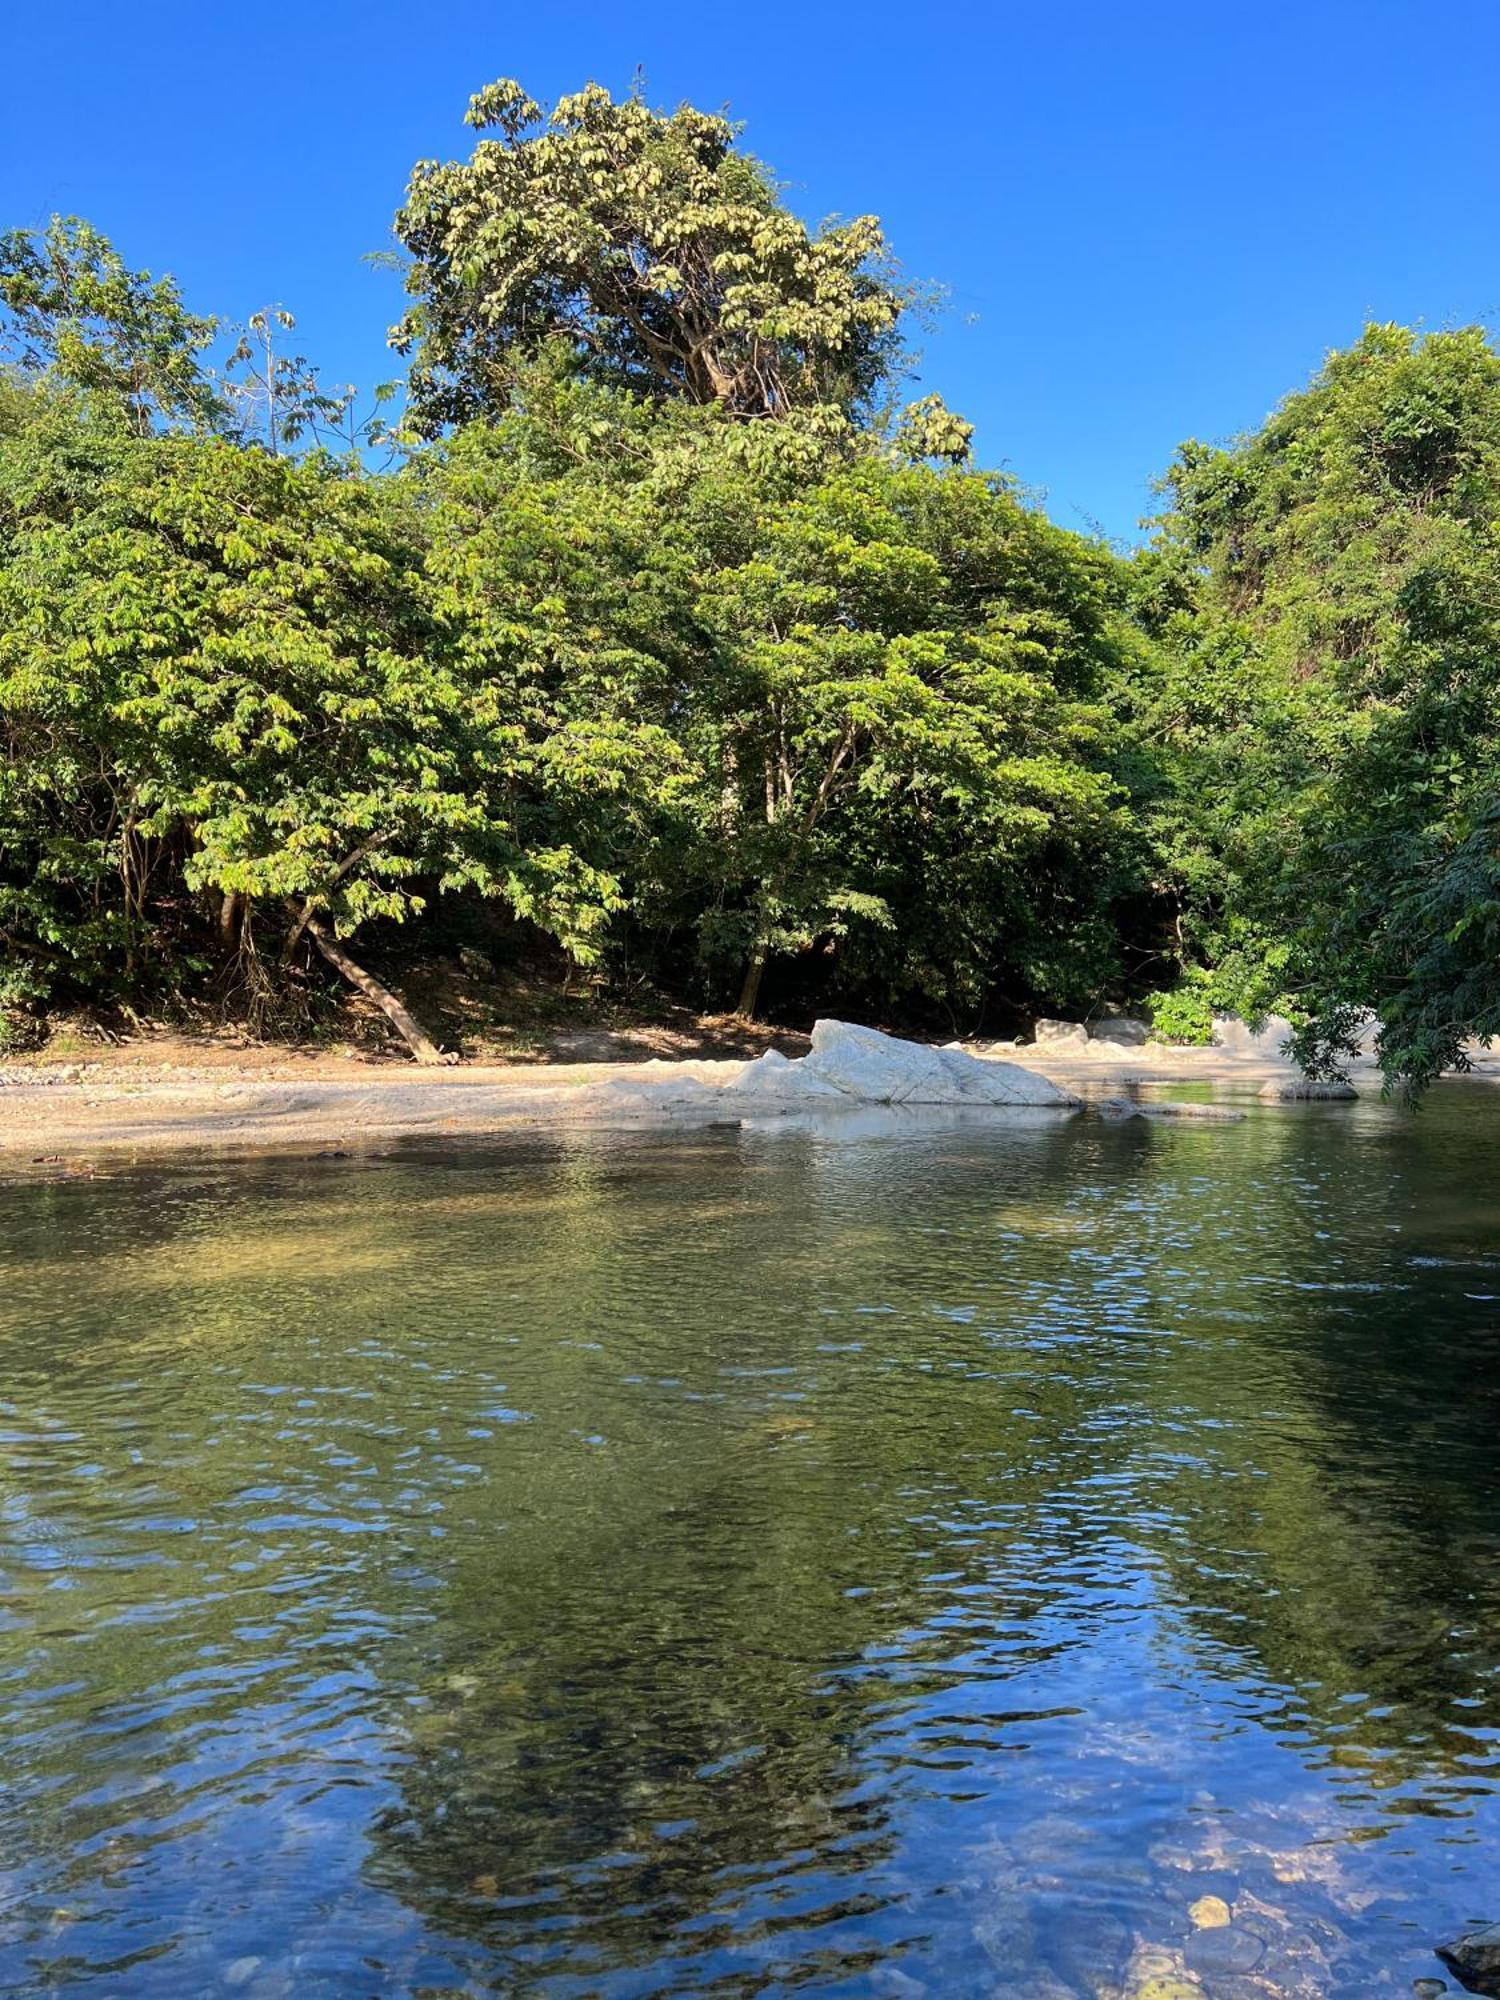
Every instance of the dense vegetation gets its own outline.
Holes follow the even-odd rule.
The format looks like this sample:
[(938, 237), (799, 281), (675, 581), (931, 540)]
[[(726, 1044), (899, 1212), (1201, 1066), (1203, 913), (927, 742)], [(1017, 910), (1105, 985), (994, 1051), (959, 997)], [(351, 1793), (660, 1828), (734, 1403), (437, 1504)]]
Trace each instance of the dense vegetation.
[(364, 986), (427, 1058), (437, 1052), (361, 960), (385, 958), (394, 923), (418, 918), (438, 944), (493, 907), (511, 950), (546, 936), (578, 964), (702, 1005), (804, 1013), (821, 1004), (960, 1028), (1150, 999), (1164, 1032), (1203, 1035), (1214, 1007), (1292, 1012), (1310, 1064), (1332, 1067), (1369, 1009), (1381, 1015), (1390, 1074), (1419, 1085), (1500, 1022), (1496, 617), (1500, 617), (1500, 361), (1479, 334), (1372, 329), (1246, 441), (1179, 453), (1154, 541), (1128, 558), (1055, 527), (1005, 478), (972, 469), (968, 426), (933, 397), (900, 407), (911, 292), (870, 217), (808, 231), (722, 119), (585, 90), (546, 116), (513, 84), (476, 97), (471, 159), (418, 165), (396, 223), (412, 303), (391, 340), (410, 365), (401, 414), (386, 388), (366, 419), (290, 348), (290, 316), (258, 313), (216, 370), (224, 331), (78, 221), (0, 237), (0, 1005), (16, 1034), (57, 1006), (210, 1007), (266, 1027), (302, 1021), (324, 974)]

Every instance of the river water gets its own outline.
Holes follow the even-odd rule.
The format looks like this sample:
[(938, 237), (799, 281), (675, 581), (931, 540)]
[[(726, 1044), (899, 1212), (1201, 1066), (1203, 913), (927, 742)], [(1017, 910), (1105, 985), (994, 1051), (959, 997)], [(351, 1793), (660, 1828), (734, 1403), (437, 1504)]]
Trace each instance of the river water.
[(140, 1996), (834, 1995), (1176, 2000), (1401, 1993), (1440, 1971), (1430, 1946), (1500, 1907), (1500, 1092), (1449, 1085), (1416, 1117), (1377, 1105), (1255, 1108), (1242, 1126), (865, 1122), (819, 1131), (584, 1136), (368, 1158), (181, 1163), (0, 1188), (0, 1745), (0, 1992)]

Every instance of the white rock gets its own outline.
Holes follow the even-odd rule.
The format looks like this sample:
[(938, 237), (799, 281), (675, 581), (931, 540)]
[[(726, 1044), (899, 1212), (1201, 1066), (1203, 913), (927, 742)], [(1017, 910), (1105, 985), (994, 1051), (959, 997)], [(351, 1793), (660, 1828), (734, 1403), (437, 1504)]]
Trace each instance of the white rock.
[(1214, 1015), (1213, 1022), (1215, 1043), (1231, 1056), (1274, 1061), (1289, 1061), (1283, 1045), (1293, 1033), (1292, 1024), (1282, 1016), (1267, 1016), (1260, 1029), (1255, 1031), (1234, 1015)]
[(766, 1098), (778, 1101), (826, 1100), (841, 1098), (844, 1093), (835, 1085), (809, 1070), (806, 1059), (793, 1060), (774, 1049), (745, 1064), (738, 1075), (726, 1087), (735, 1094), (757, 1099)]
[(1089, 1038), (1088, 1029), (1079, 1023), (1045, 1018), (1038, 1018), (1034, 1024), (1035, 1041), (1039, 1044), (1085, 1047)]
[(980, 1059), (967, 1054), (941, 1051), (943, 1067), (951, 1084), (955, 1086), (958, 1101), (974, 1101), (1002, 1105), (1040, 1105), (1075, 1106), (1079, 1100), (1060, 1086), (1024, 1066), (989, 1058)]
[(1116, 1045), (1135, 1047), (1143, 1046), (1149, 1040), (1150, 1028), (1146, 1021), (1124, 1016), (1108, 1016), (1095, 1023), (1089, 1032), (1091, 1040)]
[(826, 1020), (814, 1024), (811, 1053), (797, 1068), (861, 1102), (901, 1104), (961, 1104), (1071, 1106), (1077, 1101), (1049, 1080), (1017, 1065), (976, 1058), (962, 1051), (909, 1042), (846, 1023)]

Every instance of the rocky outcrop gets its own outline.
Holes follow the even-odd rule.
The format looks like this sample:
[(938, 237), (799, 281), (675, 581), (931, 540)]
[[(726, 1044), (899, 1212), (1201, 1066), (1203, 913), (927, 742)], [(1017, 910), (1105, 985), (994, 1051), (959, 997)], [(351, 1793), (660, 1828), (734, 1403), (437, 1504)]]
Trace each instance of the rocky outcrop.
[(1051, 1081), (1019, 1065), (977, 1058), (963, 1051), (901, 1040), (870, 1029), (830, 1019), (815, 1023), (809, 1056), (792, 1061), (771, 1052), (746, 1066), (729, 1088), (732, 1095), (744, 1095), (767, 1107), (831, 1105), (838, 1099), (868, 1104), (1072, 1108), (1078, 1101)]
[(1500, 1996), (1500, 1922), (1487, 1926), (1437, 1948), (1437, 1955), (1458, 1978), (1467, 1991), (1481, 1995)]

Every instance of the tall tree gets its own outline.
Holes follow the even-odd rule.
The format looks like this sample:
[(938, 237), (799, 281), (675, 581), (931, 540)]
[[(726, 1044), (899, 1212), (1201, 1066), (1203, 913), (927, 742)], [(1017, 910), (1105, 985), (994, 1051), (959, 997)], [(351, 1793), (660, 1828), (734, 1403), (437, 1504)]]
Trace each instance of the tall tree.
[(811, 231), (790, 210), (763, 165), (740, 149), (730, 121), (686, 106), (668, 115), (651, 110), (638, 93), (618, 101), (596, 84), (560, 101), (547, 117), (516, 82), (501, 80), (472, 99), (466, 122), (487, 133), (467, 161), (417, 165), (395, 229), (411, 260), (407, 284), (416, 301), (392, 336), (399, 351), (412, 355), (412, 421), (429, 432), (501, 409), (512, 391), (518, 365), (559, 342), (585, 374), (647, 396), (718, 404), (739, 419), (818, 409), (834, 425), (866, 411), (883, 386), (899, 351), (899, 325), (913, 295), (894, 276), (878, 222), (868, 215)]

